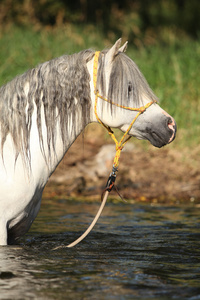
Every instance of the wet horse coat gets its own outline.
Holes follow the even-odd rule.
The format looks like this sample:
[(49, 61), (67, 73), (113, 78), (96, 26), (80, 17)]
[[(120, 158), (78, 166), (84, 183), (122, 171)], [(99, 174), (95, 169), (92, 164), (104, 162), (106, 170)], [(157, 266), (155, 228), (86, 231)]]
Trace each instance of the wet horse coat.
[[(94, 103), (95, 99), (93, 81), (93, 71), (94, 51), (86, 50), (70, 56), (66, 55), (44, 63), (22, 75), (17, 77), (0, 89), (0, 137), (1, 141), (0, 170), (0, 245), (15, 243), (17, 239), (28, 231), (39, 210), (43, 190), (49, 178), (75, 139), (90, 122), (97, 122), (94, 110)], [(100, 93), (116, 103), (138, 107), (156, 99), (153, 93), (135, 63), (124, 53), (127, 43), (120, 48), (120, 40), (118, 40), (111, 49), (101, 52), (99, 60), (97, 87)], [(174, 119), (165, 112), (155, 103), (140, 115), (128, 133), (140, 139), (148, 139), (155, 147), (161, 147), (173, 140), (175, 136), (176, 126)], [(97, 111), (99, 117), (104, 124), (126, 131), (136, 112), (126, 110), (98, 100)]]

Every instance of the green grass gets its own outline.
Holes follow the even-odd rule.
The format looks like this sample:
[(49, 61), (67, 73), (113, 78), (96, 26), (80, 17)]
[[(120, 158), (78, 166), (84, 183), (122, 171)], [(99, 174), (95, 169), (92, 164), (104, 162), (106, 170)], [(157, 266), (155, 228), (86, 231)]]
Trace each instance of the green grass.
[[(200, 41), (186, 41), (174, 42), (164, 46), (159, 44), (146, 48), (136, 49), (130, 42), (127, 53), (137, 64), (152, 88), (160, 100), (160, 105), (168, 112), (175, 117), (178, 127), (178, 131), (177, 138), (173, 144), (176, 147), (194, 146), (200, 144), (200, 77), (198, 73), (200, 58)], [(0, 86), (10, 80), (15, 76), (22, 73), (40, 63), (61, 55), (65, 53), (71, 54), (86, 48), (102, 49), (106, 47), (110, 46), (110, 42), (104, 39), (102, 33), (92, 26), (88, 26), (83, 28), (70, 25), (61, 29), (45, 29), (39, 32), (29, 29), (12, 27), (5, 32), (0, 32)]]

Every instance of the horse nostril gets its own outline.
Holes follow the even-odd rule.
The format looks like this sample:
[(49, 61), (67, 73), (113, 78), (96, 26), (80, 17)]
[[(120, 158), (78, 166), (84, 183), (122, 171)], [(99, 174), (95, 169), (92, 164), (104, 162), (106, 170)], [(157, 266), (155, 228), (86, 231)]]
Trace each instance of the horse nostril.
[(174, 127), (173, 123), (174, 123), (172, 119), (169, 117), (167, 119), (167, 124), (168, 128), (174, 131)]

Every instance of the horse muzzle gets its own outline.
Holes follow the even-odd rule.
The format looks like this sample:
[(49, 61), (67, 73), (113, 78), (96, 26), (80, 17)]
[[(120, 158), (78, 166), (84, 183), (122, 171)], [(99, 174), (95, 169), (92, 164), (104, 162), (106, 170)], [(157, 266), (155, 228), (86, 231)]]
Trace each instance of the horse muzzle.
[(153, 126), (149, 127), (149, 125), (146, 129), (146, 139), (148, 139), (151, 143), (154, 146), (160, 148), (170, 143), (175, 139), (177, 128), (175, 120), (170, 116), (165, 114), (164, 115), (161, 119), (162, 119), (162, 121), (160, 120), (151, 125)]

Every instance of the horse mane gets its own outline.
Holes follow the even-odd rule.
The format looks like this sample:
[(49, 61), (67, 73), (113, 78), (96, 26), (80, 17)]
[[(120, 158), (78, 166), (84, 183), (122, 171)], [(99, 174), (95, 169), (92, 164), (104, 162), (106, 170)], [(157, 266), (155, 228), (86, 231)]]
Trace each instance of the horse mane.
[[(118, 104), (127, 106), (138, 107), (144, 104), (142, 99), (146, 96), (150, 101), (157, 101), (158, 99), (153, 92), (138, 67), (125, 53), (119, 52), (115, 57), (113, 61), (112, 68), (109, 80), (108, 92), (106, 96), (106, 85), (104, 69), (105, 67), (105, 55), (108, 50), (104, 50), (101, 55), (99, 59), (98, 79), (97, 83), (97, 87), (101, 95)], [(116, 107), (117, 106), (112, 106), (112, 112)]]
[[(83, 129), (90, 117), (90, 76), (86, 64), (94, 56), (94, 51), (90, 50), (84, 50), (79, 53), (71, 55), (65, 55), (41, 64), (37, 67), (30, 70), (14, 79), (0, 88), (0, 120), (1, 142), (1, 150), (3, 156), (3, 147), (9, 133), (13, 140), (16, 150), (16, 160), (20, 152), (25, 161), (30, 161), (30, 134), (32, 123), (32, 115), (35, 108), (37, 112), (37, 124), (41, 148), (43, 151), (44, 149), (42, 130), (42, 114), (44, 114), (47, 131), (47, 140), (49, 151), (55, 146), (56, 131), (55, 130), (59, 119), (61, 135), (63, 143), (63, 147), (66, 145), (69, 133), (68, 128), (69, 121), (73, 127), (72, 129), (75, 134), (77, 128), (76, 121)], [(76, 120), (76, 110), (82, 111), (82, 119)]]

